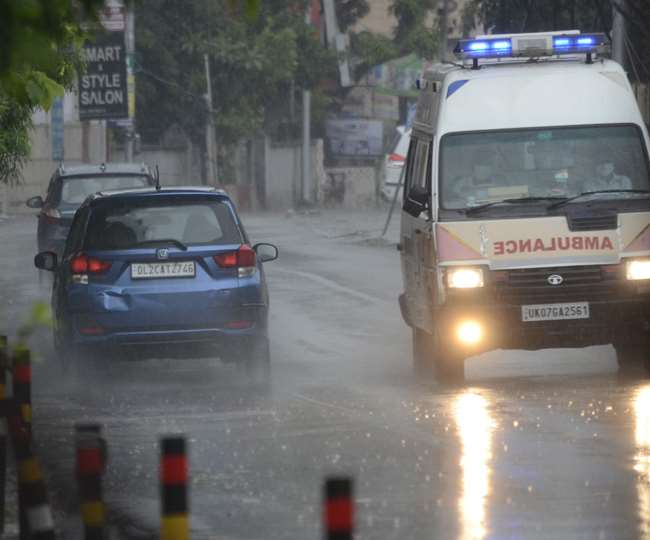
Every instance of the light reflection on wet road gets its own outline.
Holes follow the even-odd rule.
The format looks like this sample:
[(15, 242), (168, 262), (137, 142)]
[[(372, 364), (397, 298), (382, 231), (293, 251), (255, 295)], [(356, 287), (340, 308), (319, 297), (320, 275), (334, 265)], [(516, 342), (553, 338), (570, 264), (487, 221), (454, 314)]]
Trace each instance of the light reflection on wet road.
[[(350, 473), (357, 480), (358, 540), (526, 538), (614, 539), (650, 536), (650, 386), (636, 375), (619, 376), (610, 348), (544, 352), (498, 351), (467, 361), (468, 384), (450, 389), (414, 376), (410, 368), (410, 335), (401, 321), (395, 299), (401, 283), (397, 255), (390, 247), (339, 234), (345, 215), (311, 217), (249, 217), (249, 233), (257, 241), (276, 241), (283, 258), (267, 267), (272, 297), (273, 386), (269, 394), (253, 394), (234, 369), (208, 359), (195, 362), (168, 360), (118, 364), (111, 377), (67, 382), (52, 361), (47, 335), (37, 343), (49, 363), (36, 367), (35, 428), (56, 496), (60, 525), (71, 538), (78, 532), (71, 458), (72, 426), (77, 421), (99, 420), (104, 424), (112, 458), (105, 488), (112, 511), (131, 534), (158, 530), (157, 438), (160, 433), (183, 431), (190, 437), (193, 538), (300, 540), (320, 537), (320, 483), (326, 473)], [(46, 294), (23, 276), (32, 254), (23, 248), (34, 238), (32, 221), (20, 220), (0, 226), (0, 237), (11, 254), (0, 278), (5, 294), (3, 325), (11, 325), (33, 300)], [(365, 216), (381, 225), (381, 214)]]

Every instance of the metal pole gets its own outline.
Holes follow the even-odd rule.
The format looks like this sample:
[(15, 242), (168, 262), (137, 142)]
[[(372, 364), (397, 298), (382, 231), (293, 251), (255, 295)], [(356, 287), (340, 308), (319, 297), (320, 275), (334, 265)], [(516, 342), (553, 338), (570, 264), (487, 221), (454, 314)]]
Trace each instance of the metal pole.
[[(311, 200), (311, 103), (311, 92), (307, 89), (303, 89), (302, 96), (302, 112), (303, 116), (302, 135), (302, 183), (300, 192), (301, 198), (301, 202), (307, 202)], [(305, 23), (309, 26), (311, 23), (310, 13), (311, 3), (307, 1), (307, 6), (305, 14)], [(327, 33), (331, 32), (330, 28)]]
[(625, 52), (625, 34), (626, 30), (625, 25), (625, 19), (621, 12), (618, 8), (625, 9), (625, 0), (614, 0), (612, 3), (613, 16), (612, 25), (612, 59), (624, 67), (626, 57)]
[(311, 135), (310, 131), (311, 117), (311, 92), (308, 90), (303, 90), (303, 127), (302, 132), (303, 136), (302, 169), (302, 181), (301, 198), (303, 202), (311, 202)]
[(406, 167), (406, 162), (402, 168), (399, 179), (398, 184), (395, 190), (391, 204), (388, 216), (382, 232), (381, 237), (385, 236), (392, 218), (392, 216), (399, 194), (404, 179)]
[(440, 25), (439, 48), (439, 56), (441, 61), (444, 62), (447, 58), (447, 51), (448, 45), (447, 41), (448, 25), (448, 0), (442, 0), (442, 7), (440, 10)]
[[(128, 62), (127, 68), (131, 72), (133, 68), (133, 60), (135, 53), (135, 17), (133, 3), (132, 1), (128, 1), (126, 15), (126, 50)], [(126, 160), (130, 163), (134, 161), (135, 145), (135, 133), (134, 118), (131, 118), (131, 122), (127, 130), (126, 153)]]
[(204, 56), (204, 62), (207, 92), (205, 98), (208, 111), (206, 119), (206, 132), (205, 136), (206, 142), (206, 172), (208, 185), (216, 185), (217, 181), (217, 164), (215, 156), (214, 124), (212, 114), (212, 107), (213, 101), (209, 58), (207, 52)]

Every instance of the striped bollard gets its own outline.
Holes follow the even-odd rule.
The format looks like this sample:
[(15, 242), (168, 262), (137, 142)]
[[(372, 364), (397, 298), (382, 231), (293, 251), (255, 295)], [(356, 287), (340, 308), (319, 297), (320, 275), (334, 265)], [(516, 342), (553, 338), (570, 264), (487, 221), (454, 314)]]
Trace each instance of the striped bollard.
[[(21, 425), (21, 436), (27, 437), (25, 443), (29, 448), (31, 454), (32, 420), (31, 395), (31, 355), (29, 350), (25, 348), (17, 348), (13, 354), (13, 393), (15, 402), (18, 409)], [(20, 536), (21, 540), (29, 540), (29, 535), (26, 508), (24, 507), (23, 498), (19, 496), (19, 518)]]
[(9, 427), (14, 449), (18, 474), (18, 492), (20, 540), (55, 540), (54, 524), (51, 509), (48, 502), (46, 487), (39, 459), (33, 454), (30, 431), (24, 421), (21, 409), (16, 405), (9, 417)]
[[(0, 418), (0, 535), (4, 533), (5, 527), (6, 489), (7, 448), (7, 423), (6, 418)], [(5, 401), (8, 397), (6, 383), (6, 373), (9, 368), (8, 343), (6, 336), (0, 336), (0, 400)]]
[(106, 511), (102, 489), (102, 476), (105, 470), (106, 460), (106, 445), (101, 436), (101, 427), (96, 424), (76, 425), (76, 472), (82, 519), (84, 526), (84, 540), (104, 540), (106, 536)]
[(324, 536), (325, 540), (352, 540), (354, 533), (354, 514), (353, 491), (353, 482), (351, 478), (347, 477), (331, 477), (326, 480), (324, 488), (324, 507), (323, 511), (324, 531)]
[(27, 429), (30, 439), (32, 432), (32, 388), (32, 381), (31, 355), (29, 349), (21, 348), (14, 351), (13, 374), (13, 388), (14, 398), (20, 409), (21, 418)]
[(186, 439), (181, 436), (163, 438), (161, 442), (161, 486), (162, 508), (161, 540), (188, 540), (190, 536), (189, 531), (188, 502), (187, 484), (188, 480), (188, 464), (186, 452)]

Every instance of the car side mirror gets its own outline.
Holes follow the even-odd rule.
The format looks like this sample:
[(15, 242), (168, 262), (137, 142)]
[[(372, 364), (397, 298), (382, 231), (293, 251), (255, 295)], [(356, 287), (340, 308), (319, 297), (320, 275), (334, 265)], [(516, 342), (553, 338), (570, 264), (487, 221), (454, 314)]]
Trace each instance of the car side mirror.
[(421, 189), (411, 189), (408, 194), (403, 204), (404, 210), (413, 216), (417, 217), (427, 208), (429, 197), (428, 191)]
[(36, 209), (40, 209), (44, 206), (44, 202), (41, 196), (30, 197), (26, 202), (26, 206), (30, 208)]
[(46, 251), (37, 254), (34, 259), (34, 263), (36, 267), (43, 270), (52, 271), (56, 270), (57, 264), (57, 255), (53, 252)]
[(267, 243), (257, 243), (253, 248), (256, 253), (259, 260), (263, 263), (272, 261), (278, 259), (279, 251), (277, 247), (271, 244)]

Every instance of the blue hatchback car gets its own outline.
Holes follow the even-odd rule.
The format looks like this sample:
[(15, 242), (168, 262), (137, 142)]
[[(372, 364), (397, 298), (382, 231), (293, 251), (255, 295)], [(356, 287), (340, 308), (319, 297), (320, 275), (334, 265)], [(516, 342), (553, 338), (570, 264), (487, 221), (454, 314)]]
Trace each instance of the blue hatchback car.
[(118, 353), (149, 350), (191, 356), (199, 345), (218, 345), (223, 359), (243, 362), (252, 371), (269, 373), (269, 347), (267, 327), (269, 300), (262, 263), (277, 259), (278, 249), (270, 244), (251, 244), (232, 202), (225, 192), (209, 188), (179, 188), (149, 188), (98, 193), (89, 197), (76, 212), (61, 258), (49, 251), (39, 253), (34, 260), (38, 268), (55, 272), (52, 301), (54, 319), (54, 341), (59, 357), (67, 361), (82, 362), (96, 355), (98, 348)]

